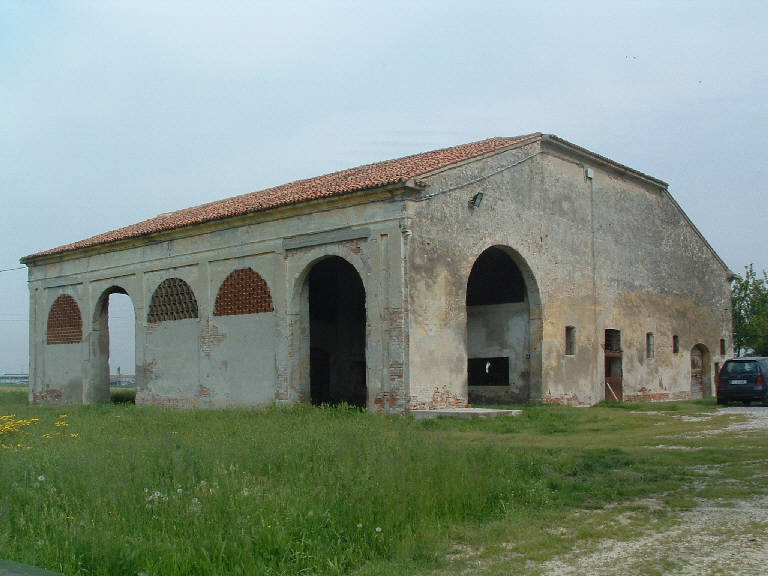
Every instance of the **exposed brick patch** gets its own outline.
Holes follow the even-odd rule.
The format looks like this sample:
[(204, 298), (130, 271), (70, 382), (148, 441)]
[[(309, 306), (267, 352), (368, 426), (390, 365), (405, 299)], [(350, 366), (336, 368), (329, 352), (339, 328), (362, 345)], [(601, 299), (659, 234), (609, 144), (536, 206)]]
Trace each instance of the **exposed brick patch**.
[(61, 390), (55, 389), (50, 389), (39, 393), (33, 393), (32, 402), (34, 404), (54, 403), (52, 404), (60, 403), (62, 398), (62, 394)]
[(374, 403), (377, 413), (385, 413), (402, 406), (402, 398), (398, 391), (393, 390), (389, 392), (383, 392), (377, 395), (374, 399)]
[(390, 359), (388, 365), (389, 391), (382, 394), (382, 398), (373, 400), (379, 411), (387, 410), (401, 412), (406, 410), (408, 400), (405, 390), (404, 380), (405, 368), (400, 352), (407, 347), (405, 324), (405, 314), (401, 308), (386, 308), (384, 314), (387, 324), (387, 337), (391, 352), (395, 357)]
[(200, 407), (200, 403), (198, 398), (185, 398), (163, 397), (150, 393), (137, 393), (136, 400), (136, 404), (158, 406), (163, 408), (182, 409), (195, 409)]
[(260, 275), (250, 268), (235, 269), (229, 274), (222, 284), (217, 294), (213, 312), (214, 316), (254, 314), (274, 311), (273, 302), (268, 285)]
[(82, 318), (78, 304), (72, 296), (63, 294), (56, 299), (50, 309), (47, 321), (47, 344), (67, 344), (80, 343), (82, 340)]
[(149, 307), (148, 318), (148, 323), (155, 323), (178, 320), (189, 318), (198, 318), (198, 305), (191, 287), (183, 280), (179, 278), (170, 278), (163, 281), (153, 293)]
[(448, 408), (465, 408), (470, 407), (466, 400), (450, 391), (445, 385), (441, 388), (435, 387), (430, 401), (418, 401), (414, 398), (411, 399), (410, 406), (410, 410), (421, 410), (428, 409), (430, 410)]
[(221, 343), (226, 340), (226, 334), (220, 331), (216, 325), (212, 323), (210, 317), (206, 317), (205, 322), (202, 323), (200, 333), (200, 349), (203, 354), (210, 357), (212, 347)]
[(663, 401), (670, 400), (670, 394), (667, 392), (652, 392), (648, 387), (642, 387), (634, 394), (625, 394), (624, 399), (625, 402), (650, 401)]
[(542, 397), (541, 402), (547, 404), (558, 404), (568, 406), (578, 406), (587, 405), (587, 403), (580, 401), (578, 397), (574, 394), (562, 394), (564, 395), (556, 396), (546, 395)]

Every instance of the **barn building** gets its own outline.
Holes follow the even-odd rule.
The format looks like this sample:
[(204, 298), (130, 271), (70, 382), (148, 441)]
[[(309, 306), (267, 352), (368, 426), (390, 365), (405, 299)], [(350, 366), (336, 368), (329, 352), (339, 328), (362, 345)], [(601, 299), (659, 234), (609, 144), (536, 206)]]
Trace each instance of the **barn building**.
[(587, 405), (606, 399), (674, 399), (712, 395), (713, 373), (732, 351), (729, 270), (668, 192), (664, 182), (551, 135), (538, 133), (514, 138), (495, 138), (341, 171), (158, 216), (124, 228), (26, 257), (30, 294), (30, 402), (95, 403), (109, 399), (108, 306), (110, 293), (128, 294), (135, 310), (136, 403), (190, 408), (294, 402), (348, 403), (383, 412), (463, 406), (472, 403), (529, 401)]

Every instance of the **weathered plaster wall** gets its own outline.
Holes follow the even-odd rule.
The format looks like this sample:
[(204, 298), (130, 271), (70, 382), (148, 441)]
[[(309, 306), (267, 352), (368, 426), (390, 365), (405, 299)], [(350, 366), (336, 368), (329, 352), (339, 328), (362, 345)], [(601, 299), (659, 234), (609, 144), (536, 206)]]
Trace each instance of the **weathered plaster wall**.
[[(429, 185), (422, 196), (409, 203), (411, 230), (409, 261), (411, 372), (411, 394), (413, 406), (466, 403), (466, 357), (475, 355), (466, 332), (474, 329), (463, 302), (471, 264), (486, 247), (497, 245), (509, 247), (528, 282), (532, 313), (527, 333), (515, 333), (528, 336), (531, 376), (530, 399), (573, 404), (590, 404), (604, 399), (604, 330), (611, 327), (622, 331), (625, 398), (676, 398), (690, 395), (690, 348), (702, 342), (710, 352), (709, 363), (722, 362), (726, 356), (719, 353), (719, 338), (725, 338), (728, 354), (731, 349), (729, 291), (726, 270), (667, 193), (656, 186), (586, 157), (564, 151), (546, 143), (538, 143), (444, 171), (426, 179)], [(565, 355), (565, 326), (575, 326), (575, 354)], [(646, 359), (646, 336), (654, 333), (654, 358)], [(478, 191), (484, 194), (481, 206), (473, 209), (467, 203)], [(679, 335), (680, 352), (672, 353), (672, 335)]]
[(37, 400), (72, 402), (78, 402), (82, 399), (83, 385), (83, 346), (79, 344), (60, 344), (56, 345), (50, 345), (46, 347), (43, 363), (46, 368), (42, 389), (38, 394)]
[[(405, 395), (405, 302), (403, 292), (402, 210), (390, 191), (373, 197), (355, 197), (325, 201), (205, 226), (115, 246), (50, 258), (29, 268), (31, 313), (30, 401), (94, 402), (104, 400), (107, 347), (96, 306), (104, 291), (116, 286), (130, 296), (136, 312), (137, 402), (183, 407), (250, 405), (309, 399), (308, 308), (306, 298), (306, 277), (314, 263), (330, 255), (340, 256), (354, 266), (366, 290), (366, 371), (369, 408), (384, 411), (403, 409)], [(267, 282), (274, 302), (274, 312), (233, 316), (213, 316), (213, 308), (218, 288), (231, 271), (250, 266)], [(63, 291), (76, 291), (84, 319), (82, 345), (48, 346), (45, 342), (45, 317), (51, 302)], [(149, 323), (147, 313), (154, 289), (167, 278), (182, 278), (193, 289), (198, 306), (199, 318)]]
[[(196, 407), (309, 401), (310, 350), (307, 276), (314, 265), (328, 256), (339, 256), (353, 266), (365, 289), (365, 364), (368, 408), (380, 411), (467, 405), (467, 358), (508, 354), (515, 393), (536, 401), (588, 404), (604, 399), (604, 329), (622, 330), (624, 398), (676, 398), (690, 395), (690, 350), (699, 343), (707, 348), (706, 366), (725, 360), (718, 347), (722, 337), (731, 352), (729, 291), (725, 270), (664, 189), (595, 159), (544, 140), (457, 165), (424, 177), (426, 189), (371, 192), (320, 201), (44, 259), (30, 265), (30, 401), (93, 402), (106, 399), (107, 347), (100, 304), (111, 289), (128, 293), (136, 312), (137, 402)], [(490, 307), (466, 312), (467, 279), (478, 256), (490, 246), (501, 246), (518, 266), (526, 284), (527, 323), (517, 310), (505, 319)], [(248, 267), (256, 271), (269, 286), (275, 310), (236, 316), (213, 316), (214, 302), (221, 283), (234, 270)], [(197, 318), (149, 324), (147, 314), (154, 289), (168, 278), (183, 278), (195, 293), (199, 314)], [(83, 343), (46, 345), (45, 320), (52, 301), (64, 292), (76, 298), (83, 317)], [(575, 327), (575, 354), (565, 355), (565, 326)], [(654, 358), (645, 358), (645, 337), (654, 333)], [(469, 200), (480, 191), (484, 196), (480, 207), (470, 207)], [(679, 336), (680, 352), (672, 352), (672, 335)]]
[[(491, 245), (511, 247), (510, 255), (520, 269), (526, 282), (530, 318), (527, 333), (517, 338), (527, 338), (529, 345), (522, 357), (530, 363), (530, 394), (536, 398), (540, 385), (541, 301), (536, 279), (543, 276), (538, 269), (547, 264), (547, 255), (542, 251), (540, 198), (535, 160), (539, 147), (537, 143), (443, 171), (425, 179), (429, 185), (422, 195), (408, 203), (410, 234), (408, 257), (410, 310), (410, 387), (411, 405), (415, 407), (434, 407), (467, 404), (467, 333), (466, 288), (470, 271), (477, 257)], [(478, 191), (484, 194), (480, 208), (470, 208), (469, 201)], [(504, 168), (517, 163), (514, 168)]]
[(528, 302), (490, 305), (475, 305), (467, 308), (467, 358), (484, 358), (505, 357), (509, 358), (509, 386), (501, 390), (495, 389), (500, 387), (489, 387), (497, 390), (474, 390), (475, 394), (485, 393), (486, 398), (491, 395), (499, 401), (504, 400), (508, 402), (519, 401), (527, 401), (529, 394), (530, 375), (529, 370), (530, 361), (526, 357), (529, 351), (529, 338), (528, 329), (529, 323)]
[[(690, 395), (690, 349), (700, 342), (709, 350), (709, 364), (724, 361), (732, 351), (731, 332), (730, 292), (725, 270), (667, 192), (645, 186), (603, 170), (595, 170), (595, 178), (590, 182), (594, 196), (596, 271), (596, 285), (600, 303), (597, 319), (597, 329), (614, 328), (622, 330), (625, 397), (674, 398)], [(654, 333), (655, 348), (653, 358), (645, 358), (645, 333)], [(674, 334), (679, 336), (680, 350), (677, 355), (671, 350)], [(726, 355), (720, 355), (720, 338), (726, 339)]]

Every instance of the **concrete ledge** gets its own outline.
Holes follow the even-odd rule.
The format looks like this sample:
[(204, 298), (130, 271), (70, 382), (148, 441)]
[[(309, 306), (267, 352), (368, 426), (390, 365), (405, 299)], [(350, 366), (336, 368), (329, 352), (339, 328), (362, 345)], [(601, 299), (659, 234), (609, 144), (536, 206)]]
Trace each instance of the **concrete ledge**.
[(7, 560), (0, 559), (0, 576), (64, 576), (58, 573), (22, 564)]
[(442, 417), (449, 418), (484, 418), (502, 416), (516, 416), (522, 413), (522, 410), (504, 409), (474, 408), (444, 408), (446, 409), (424, 410), (410, 410), (409, 412), (416, 420), (431, 419)]

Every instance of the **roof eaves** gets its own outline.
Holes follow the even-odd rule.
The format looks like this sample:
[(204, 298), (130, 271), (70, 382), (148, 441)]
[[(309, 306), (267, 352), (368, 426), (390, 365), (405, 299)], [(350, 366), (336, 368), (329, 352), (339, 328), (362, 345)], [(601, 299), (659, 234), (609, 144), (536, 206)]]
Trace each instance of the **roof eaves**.
[[(330, 195), (308, 199), (298, 199), (274, 204), (263, 210), (257, 209), (244, 213), (201, 219), (181, 226), (149, 231), (141, 231), (140, 226), (162, 217), (175, 215), (180, 212), (199, 209), (217, 203), (215, 201), (180, 210), (163, 213), (143, 221), (45, 251), (35, 253), (22, 257), (19, 262), (26, 265), (51, 258), (57, 258), (78, 253), (94, 254), (113, 251), (116, 246), (134, 245), (137, 240), (142, 238), (156, 242), (166, 241), (171, 236), (176, 237), (181, 231), (196, 227), (215, 224), (219, 222), (261, 214), (300, 205), (313, 206), (320, 202), (352, 196), (366, 195), (371, 193), (392, 191), (400, 189), (421, 190), (427, 185), (417, 178), (411, 178), (407, 180), (397, 179), (378, 186), (349, 191), (343, 194)], [(122, 230), (139, 226), (138, 229), (118, 238), (110, 240), (91, 242), (90, 241), (101, 236), (116, 233)]]

